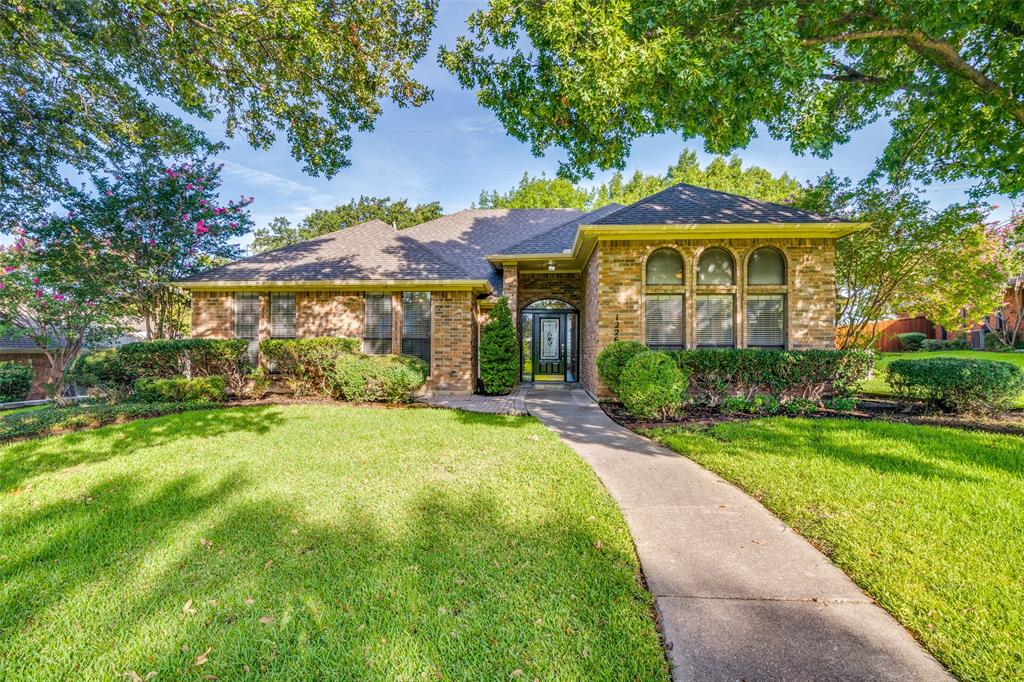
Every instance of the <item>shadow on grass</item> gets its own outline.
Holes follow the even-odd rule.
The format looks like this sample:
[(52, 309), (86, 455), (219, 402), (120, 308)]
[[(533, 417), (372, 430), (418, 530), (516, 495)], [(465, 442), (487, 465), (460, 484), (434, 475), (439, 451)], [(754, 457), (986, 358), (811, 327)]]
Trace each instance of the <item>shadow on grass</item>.
[[(4, 529), (12, 553), (0, 552), (5, 591), (0, 606), (0, 625), (9, 654), (0, 671), (40, 679), (64, 678), (72, 661), (78, 676), (113, 678), (131, 670), (177, 679), (214, 675), (224, 679), (256, 671), (291, 679), (327, 677), (505, 679), (517, 669), (532, 677), (666, 679), (665, 661), (648, 616), (649, 595), (634, 580), (630, 544), (597, 536), (588, 520), (566, 508), (538, 523), (504, 513), (493, 497), (428, 485), (395, 515), (356, 506), (314, 516), (287, 498), (262, 496), (254, 483), (230, 472), (213, 485), (186, 475), (139, 498), (144, 481), (125, 476), (90, 489), (87, 502), (65, 501), (32, 511)], [(212, 647), (207, 663), (197, 667), (195, 657)]]
[(132, 453), (139, 449), (162, 445), (184, 436), (212, 437), (235, 432), (266, 433), (282, 421), (281, 415), (269, 406), (249, 407), (187, 412), (160, 417), (139, 419), (126, 424), (81, 431), (54, 438), (42, 438), (23, 441), (0, 447), (0, 490), (7, 490), (34, 476), (81, 464), (89, 464)]

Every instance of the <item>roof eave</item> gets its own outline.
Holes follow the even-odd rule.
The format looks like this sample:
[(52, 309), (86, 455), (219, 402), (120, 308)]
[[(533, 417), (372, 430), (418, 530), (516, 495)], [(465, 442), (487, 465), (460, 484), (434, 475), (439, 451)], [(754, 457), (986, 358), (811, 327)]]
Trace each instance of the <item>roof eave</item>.
[(175, 286), (192, 291), (238, 291), (249, 290), (272, 291), (326, 290), (349, 291), (402, 290), (407, 291), (443, 291), (466, 290), (482, 293), (489, 293), (493, 291), (491, 283), (483, 279), (411, 280), (389, 279), (362, 279), (358, 280), (236, 280), (190, 281), (173, 282)]

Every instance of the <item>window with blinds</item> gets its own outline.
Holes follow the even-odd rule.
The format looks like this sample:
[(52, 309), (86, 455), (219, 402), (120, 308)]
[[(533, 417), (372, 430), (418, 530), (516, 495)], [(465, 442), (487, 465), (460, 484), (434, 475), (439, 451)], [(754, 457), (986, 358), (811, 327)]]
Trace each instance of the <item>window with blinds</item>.
[(701, 347), (733, 347), (735, 343), (734, 332), (734, 299), (732, 295), (697, 295), (696, 300), (696, 314), (697, 344)]
[(747, 295), (747, 347), (776, 348), (785, 348), (785, 299), (784, 295)]
[(392, 352), (392, 295), (388, 293), (368, 293), (364, 295), (365, 317), (363, 339), (363, 352), (370, 354), (387, 354)]
[(259, 293), (234, 293), (234, 338), (253, 340), (258, 339), (259, 332), (260, 300)]
[(431, 297), (430, 292), (402, 292), (403, 310), (402, 354), (419, 357), (430, 365), (431, 339)]
[(661, 350), (675, 350), (682, 349), (685, 343), (684, 322), (684, 296), (677, 294), (650, 294), (645, 296), (645, 344), (652, 349)]
[(270, 318), (271, 326), (271, 338), (295, 338), (295, 324), (296, 302), (295, 294), (289, 293), (271, 293), (271, 300)]

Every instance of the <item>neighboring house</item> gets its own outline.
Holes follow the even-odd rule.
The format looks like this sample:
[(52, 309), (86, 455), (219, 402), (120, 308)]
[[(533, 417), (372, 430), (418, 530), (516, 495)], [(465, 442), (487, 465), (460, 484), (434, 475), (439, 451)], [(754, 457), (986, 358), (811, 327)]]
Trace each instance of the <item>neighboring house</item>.
[(216, 268), (178, 284), (193, 292), (192, 333), (195, 337), (265, 339), (332, 335), (361, 337), (366, 353), (412, 353), (430, 363), (429, 391), (472, 392), (476, 387), (479, 326), (499, 295), (507, 296), (520, 334), (524, 381), (578, 381), (596, 397), (609, 395), (597, 377), (595, 359), (601, 348), (616, 340), (637, 340), (659, 348), (734, 347), (791, 348), (833, 348), (835, 342), (834, 241), (867, 226), (828, 218), (789, 207), (680, 183), (630, 206), (611, 205), (589, 213), (568, 209), (468, 209), (400, 231), (375, 220)]
[(26, 399), (31, 400), (42, 399), (46, 397), (43, 385), (49, 380), (50, 370), (50, 364), (45, 354), (37, 345), (27, 338), (12, 336), (0, 336), (0, 361), (13, 361), (29, 365), (33, 371), (33, 377), (31, 389)]

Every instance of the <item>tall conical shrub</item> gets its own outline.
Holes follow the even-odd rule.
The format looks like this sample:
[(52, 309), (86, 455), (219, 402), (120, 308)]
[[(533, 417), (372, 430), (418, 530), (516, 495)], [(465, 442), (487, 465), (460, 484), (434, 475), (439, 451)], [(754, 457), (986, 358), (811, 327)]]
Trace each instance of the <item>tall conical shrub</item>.
[(480, 347), (480, 374), (483, 393), (494, 395), (508, 394), (515, 385), (519, 376), (519, 354), (516, 333), (506, 297), (501, 297), (490, 312), (488, 321), (482, 325)]

